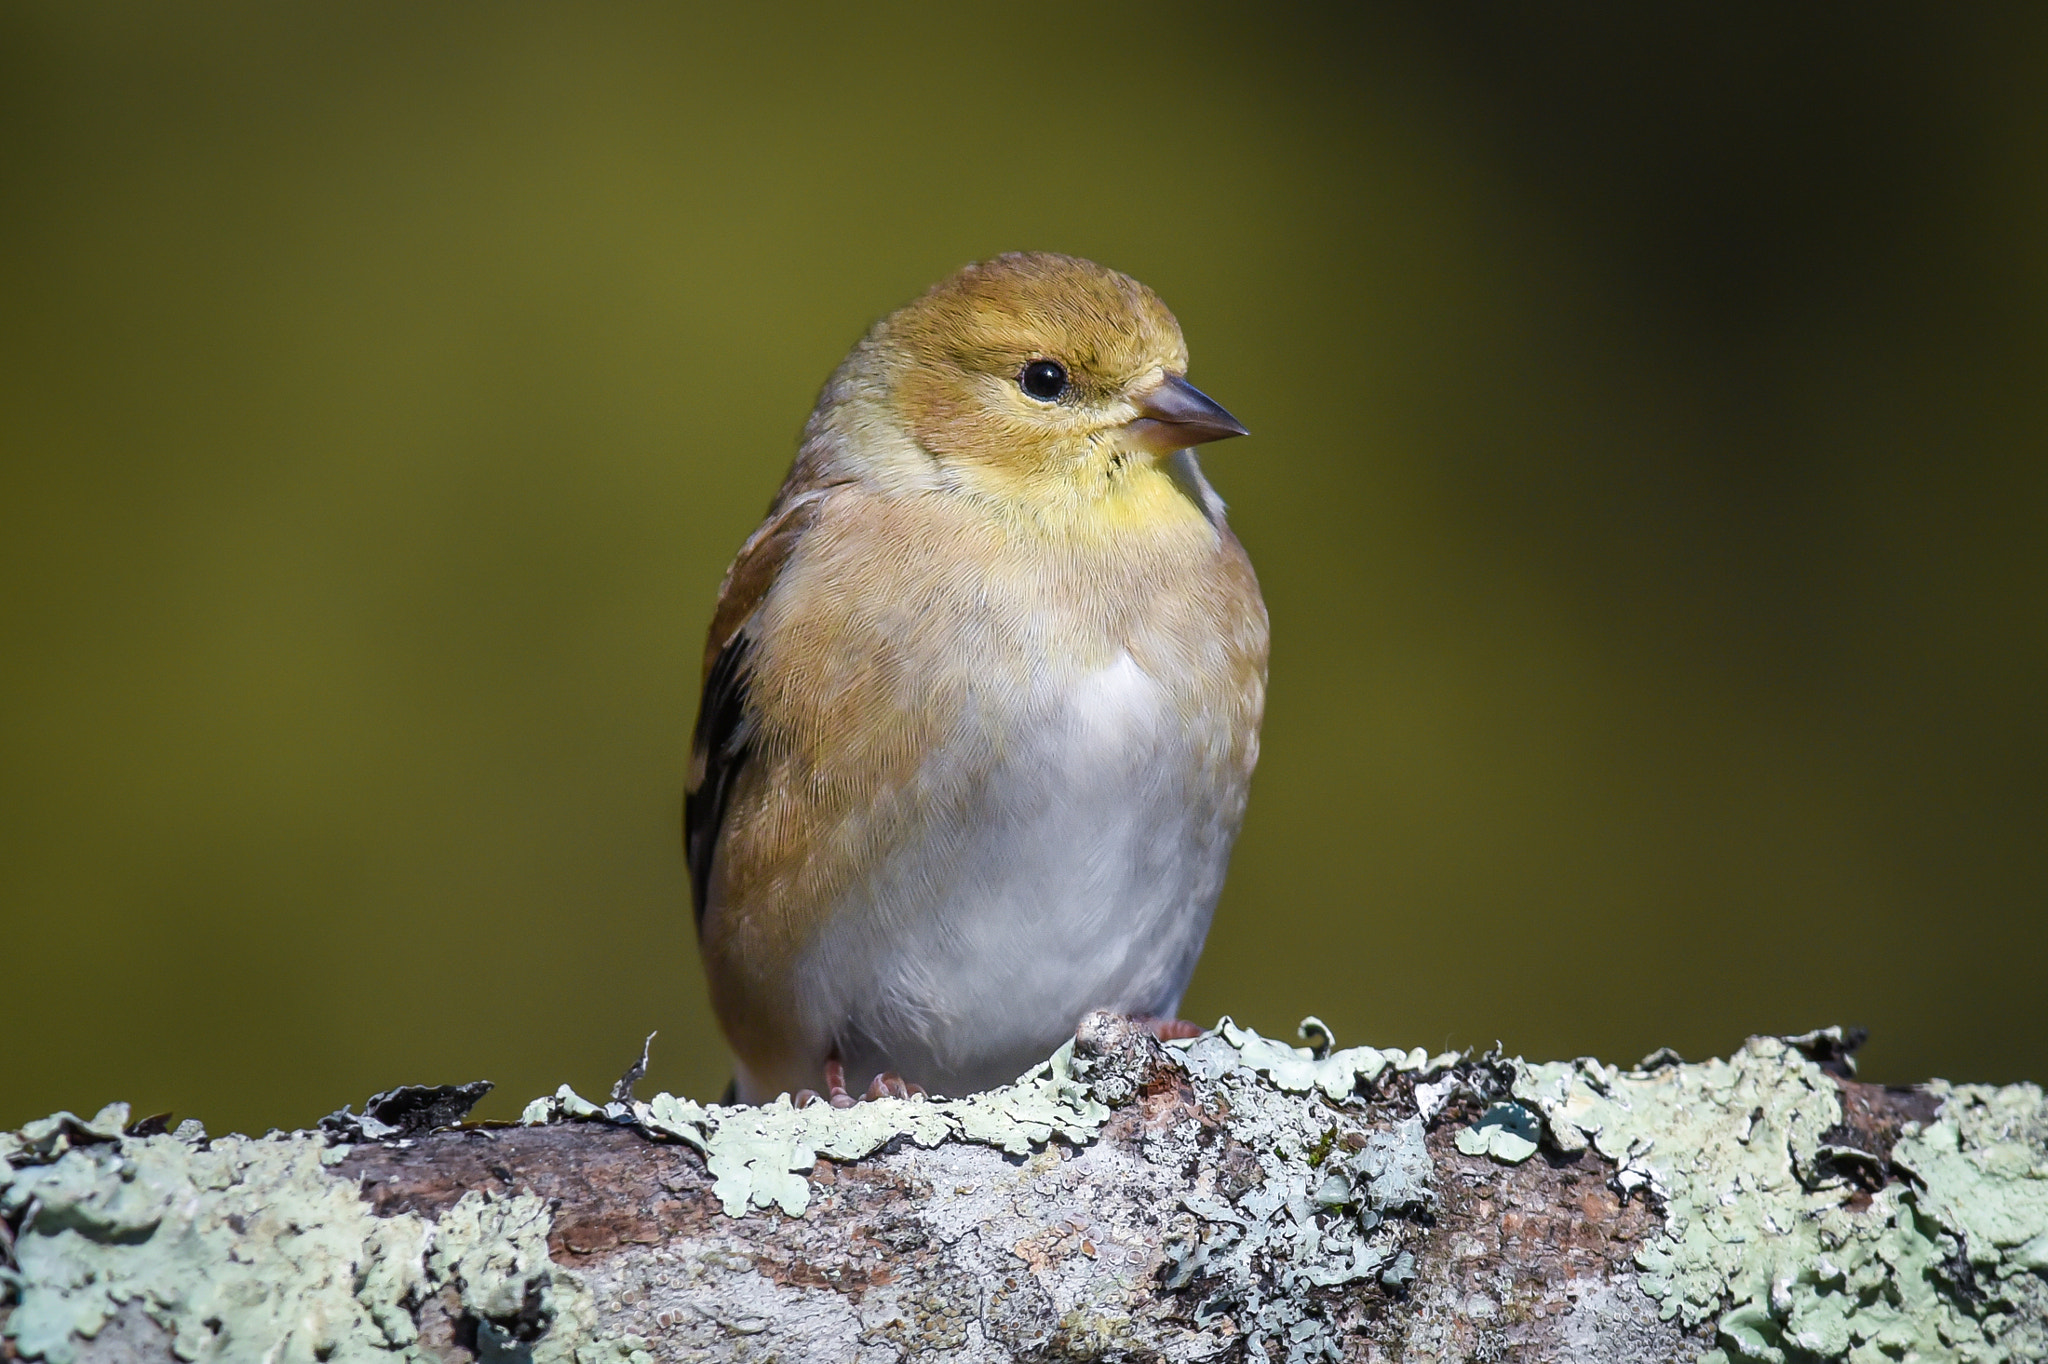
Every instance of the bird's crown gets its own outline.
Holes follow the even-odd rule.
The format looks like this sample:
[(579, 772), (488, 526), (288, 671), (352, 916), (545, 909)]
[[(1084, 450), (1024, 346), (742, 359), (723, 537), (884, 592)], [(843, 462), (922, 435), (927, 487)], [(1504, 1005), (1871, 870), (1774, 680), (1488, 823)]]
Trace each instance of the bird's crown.
[(930, 369), (1016, 379), (1033, 359), (1049, 359), (1065, 366), (1069, 385), (1059, 400), (1074, 404), (1113, 397), (1126, 386), (1160, 370), (1184, 370), (1188, 354), (1176, 319), (1154, 292), (1128, 276), (1086, 260), (1054, 253), (1018, 252), (966, 266), (890, 317), (883, 325), (892, 339)]

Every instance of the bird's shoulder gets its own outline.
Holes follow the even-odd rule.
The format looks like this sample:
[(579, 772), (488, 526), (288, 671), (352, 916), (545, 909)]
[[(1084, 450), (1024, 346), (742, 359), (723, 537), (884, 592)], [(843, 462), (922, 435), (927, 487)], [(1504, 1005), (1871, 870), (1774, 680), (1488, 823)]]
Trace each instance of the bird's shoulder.
[(824, 509), (832, 493), (842, 485), (826, 483), (802, 487), (784, 486), (765, 519), (740, 547), (721, 581), (702, 661), (702, 677), (708, 681), (720, 654), (731, 645), (758, 611)]
[(748, 537), (729, 566), (720, 587), (703, 654), (701, 693), (684, 804), (684, 842), (699, 927), (706, 909), (711, 865), (738, 779), (748, 759), (753, 727), (750, 680), (752, 645), (750, 628), (837, 485), (831, 481), (802, 478), (800, 468), (777, 496), (762, 524)]

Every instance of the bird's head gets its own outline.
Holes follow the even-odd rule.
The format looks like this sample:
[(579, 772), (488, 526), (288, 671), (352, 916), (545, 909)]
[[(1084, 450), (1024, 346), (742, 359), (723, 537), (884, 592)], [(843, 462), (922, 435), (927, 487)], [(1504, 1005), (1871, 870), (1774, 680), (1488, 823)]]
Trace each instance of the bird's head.
[(1124, 275), (1079, 258), (1047, 253), (1014, 253), (966, 267), (879, 324), (866, 345), (883, 358), (884, 402), (897, 424), (957, 487), (1028, 502), (1073, 504), (1117, 495), (1120, 487), (1175, 451), (1246, 432), (1228, 412), (1186, 382), (1187, 350), (1175, 317), (1149, 288)]

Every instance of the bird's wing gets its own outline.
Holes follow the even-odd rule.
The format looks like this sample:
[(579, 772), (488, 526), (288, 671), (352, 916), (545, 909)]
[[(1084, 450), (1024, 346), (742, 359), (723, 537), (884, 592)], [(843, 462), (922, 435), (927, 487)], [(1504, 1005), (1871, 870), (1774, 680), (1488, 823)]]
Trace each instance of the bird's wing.
[(703, 689), (693, 737), (692, 761), (684, 808), (684, 840), (697, 926), (702, 933), (712, 865), (730, 799), (747, 757), (750, 738), (748, 683), (751, 622), (818, 511), (826, 489), (805, 492), (778, 506), (742, 547), (724, 576), (703, 659)]

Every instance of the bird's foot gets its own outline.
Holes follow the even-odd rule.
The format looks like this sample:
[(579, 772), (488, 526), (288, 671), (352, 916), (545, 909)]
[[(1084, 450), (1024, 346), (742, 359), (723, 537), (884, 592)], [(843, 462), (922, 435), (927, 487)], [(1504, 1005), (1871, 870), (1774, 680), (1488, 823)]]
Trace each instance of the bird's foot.
[(1201, 1035), (1207, 1030), (1199, 1025), (1184, 1020), (1146, 1016), (1137, 1016), (1133, 1019), (1150, 1030), (1157, 1039), (1162, 1041), (1190, 1039)]
[(846, 1090), (844, 1064), (836, 1056), (827, 1059), (822, 1070), (826, 1088), (824, 1093), (806, 1089), (793, 1096), (794, 1106), (803, 1107), (813, 1103), (825, 1102), (836, 1108), (849, 1108), (858, 1102), (890, 1097), (906, 1099), (927, 1094), (923, 1087), (905, 1080), (894, 1072), (885, 1072), (875, 1075), (864, 1093), (857, 1099)]
[(923, 1096), (927, 1093), (923, 1087), (905, 1080), (895, 1072), (883, 1072), (874, 1076), (862, 1098), (868, 1100), (889, 1097), (908, 1099), (914, 1096)]

